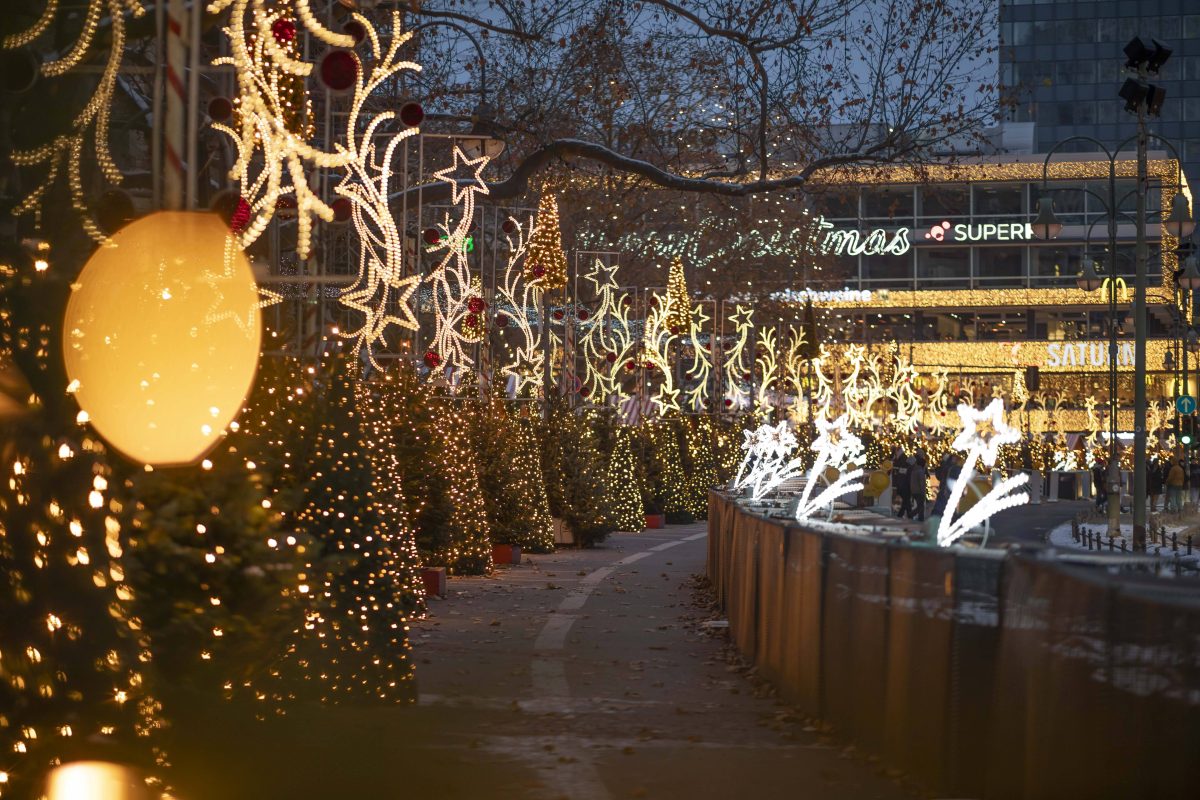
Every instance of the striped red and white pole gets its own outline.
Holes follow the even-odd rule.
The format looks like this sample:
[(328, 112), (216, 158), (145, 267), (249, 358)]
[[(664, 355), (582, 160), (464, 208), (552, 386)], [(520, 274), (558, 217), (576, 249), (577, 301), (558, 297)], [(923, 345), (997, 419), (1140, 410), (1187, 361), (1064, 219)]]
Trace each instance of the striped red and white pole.
[(185, 172), (184, 155), (186, 147), (186, 134), (185, 125), (187, 102), (184, 74), (187, 52), (187, 40), (185, 36), (188, 17), (185, 0), (170, 0), (167, 7), (166, 32), (167, 39), (165, 140), (164, 145), (164, 203), (167, 209), (183, 209), (185, 201)]

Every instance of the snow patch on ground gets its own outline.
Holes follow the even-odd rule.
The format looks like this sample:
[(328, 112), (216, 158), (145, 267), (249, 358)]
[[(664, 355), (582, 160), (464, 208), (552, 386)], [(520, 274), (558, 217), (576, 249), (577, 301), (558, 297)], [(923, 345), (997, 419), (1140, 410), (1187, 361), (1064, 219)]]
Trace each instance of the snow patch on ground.
[[(1168, 559), (1183, 558), (1200, 559), (1200, 536), (1193, 540), (1192, 556), (1188, 557), (1187, 552), (1185, 531), (1190, 527), (1186, 525), (1169, 525), (1164, 525), (1167, 543), (1153, 541), (1148, 544), (1147, 554)], [(1072, 522), (1066, 522), (1052, 529), (1047, 540), (1050, 545), (1066, 550), (1089, 551), (1083, 536), (1078, 543), (1072, 538)], [(1122, 523), (1120, 536), (1113, 539), (1113, 552), (1120, 555), (1122, 541), (1128, 553), (1131, 549), (1132, 533), (1132, 523)], [(1103, 535), (1103, 546), (1100, 552), (1109, 553), (1106, 523), (1085, 523), (1080, 525), (1081, 530), (1086, 529)], [(1174, 533), (1177, 537), (1178, 551), (1173, 551), (1170, 544), (1170, 536)], [(1096, 552), (1094, 540), (1092, 552)]]

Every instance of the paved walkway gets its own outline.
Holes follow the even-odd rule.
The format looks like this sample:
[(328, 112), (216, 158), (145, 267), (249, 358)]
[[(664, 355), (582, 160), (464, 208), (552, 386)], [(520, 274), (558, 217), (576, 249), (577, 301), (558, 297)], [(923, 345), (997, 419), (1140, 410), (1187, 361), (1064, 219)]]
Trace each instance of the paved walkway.
[(416, 708), (313, 710), (235, 732), (226, 727), (202, 737), (212, 751), (182, 754), (202, 776), (185, 796), (192, 800), (239, 798), (421, 798), (620, 800), (624, 798), (805, 800), (907, 797), (900, 787), (864, 761), (794, 717), (726, 655), (723, 634), (702, 626), (713, 614), (695, 604), (694, 576), (704, 571), (706, 527), (702, 524), (610, 537), (602, 548), (528, 557), (528, 562), (484, 578), (451, 578), (449, 599), (432, 601), (430, 618), (413, 627), (412, 635), (421, 697)]

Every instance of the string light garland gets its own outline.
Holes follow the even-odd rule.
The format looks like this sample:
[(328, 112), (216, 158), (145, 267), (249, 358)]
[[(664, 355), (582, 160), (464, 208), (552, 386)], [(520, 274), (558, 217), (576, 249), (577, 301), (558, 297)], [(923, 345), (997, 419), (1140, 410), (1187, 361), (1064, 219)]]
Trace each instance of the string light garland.
[(661, 378), (658, 390), (653, 399), (659, 414), (663, 416), (680, 410), (679, 399), (679, 390), (675, 387), (673, 370), (670, 362), (672, 347), (678, 337), (671, 329), (669, 324), (674, 308), (674, 303), (670, 297), (662, 298), (654, 294), (655, 302), (651, 304), (646, 316), (642, 346), (646, 364), (654, 369)]
[(713, 366), (713, 356), (711, 350), (711, 343), (715, 336), (711, 336), (707, 347), (702, 345), (701, 340), (706, 324), (712, 321), (703, 304), (695, 307), (689, 319), (689, 337), (692, 344), (692, 360), (687, 372), (687, 377), (693, 380), (694, 384), (684, 392), (686, 404), (694, 411), (704, 411), (708, 405), (710, 394), (710, 383)]
[[(79, 35), (70, 49), (58, 59), (42, 63), (39, 70), (43, 76), (52, 78), (66, 74), (81, 63), (92, 45), (104, 10), (110, 13), (108, 56), (95, 91), (71, 124), (71, 133), (60, 135), (50, 142), (28, 150), (14, 150), (10, 157), (16, 166), (47, 165), (45, 177), (11, 210), (14, 217), (33, 213), (39, 219), (43, 201), (65, 166), (71, 203), (86, 234), (97, 243), (108, 243), (108, 233), (100, 227), (88, 205), (83, 186), (82, 162), (89, 131), (94, 142), (94, 152), (102, 177), (111, 184), (120, 184), (123, 178), (112, 156), (109, 140), (111, 109), (126, 38), (126, 12), (137, 18), (146, 12), (139, 0), (89, 0)], [(47, 30), (60, 11), (58, 0), (50, 0), (39, 19), (26, 31), (6, 37), (2, 43), (3, 49), (14, 49), (31, 43)]]
[[(228, 39), (231, 55), (213, 60), (214, 65), (232, 65), (238, 80), (238, 130), (216, 121), (211, 126), (231, 137), (238, 154), (229, 176), (238, 183), (247, 218), (238, 226), (243, 248), (253, 243), (268, 227), (283, 197), (294, 196), (297, 219), (297, 255), (304, 260), (311, 254), (314, 216), (332, 223), (335, 211), (310, 187), (308, 173), (312, 168), (343, 170), (353, 165), (356, 151), (339, 145), (333, 153), (316, 148), (293, 130), (299, 111), (293, 107), (295, 83), (290, 78), (310, 75), (312, 64), (293, 59), (272, 28), (279, 20), (288, 21), (284, 6), (276, 7), (268, 0), (214, 0), (207, 8), (211, 15), (230, 9), (229, 25), (223, 29)], [(306, 28), (320, 39), (325, 34), (342, 47), (353, 47), (353, 37), (330, 33), (317, 23), (305, 0), (296, 0), (296, 10)], [(362, 66), (356, 54), (351, 53), (359, 75), (353, 108), (357, 109), (362, 103)], [(371, 30), (367, 20), (356, 14), (354, 19)], [(379, 52), (378, 40), (372, 35), (372, 46)], [(247, 13), (251, 19), (251, 32), (246, 31)]]

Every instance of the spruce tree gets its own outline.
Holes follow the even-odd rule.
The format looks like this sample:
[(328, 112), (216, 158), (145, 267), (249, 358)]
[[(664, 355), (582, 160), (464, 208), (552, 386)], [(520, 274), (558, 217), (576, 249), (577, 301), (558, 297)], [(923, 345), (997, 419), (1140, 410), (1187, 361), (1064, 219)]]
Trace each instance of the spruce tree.
[(696, 519), (707, 519), (709, 490), (717, 486), (717, 467), (714, 449), (714, 433), (711, 418), (705, 415), (685, 421), (685, 436), (688, 459), (687, 486), (687, 509)]
[(474, 433), (480, 471), (480, 482), (486, 502), (486, 510), (493, 542), (499, 544), (514, 544), (531, 551), (548, 551), (553, 549), (553, 532), (539, 459), (538, 444), (528, 423), (512, 414), (500, 398), (491, 398), (482, 406)]
[(309, 560), (295, 590), (303, 596), (304, 614), (277, 670), (284, 683), (295, 682), (295, 694), (330, 702), (353, 700), (412, 701), (415, 691), (406, 628), (409, 601), (405, 593), (406, 563), (388, 533), (375, 495), (374, 478), (355, 395), (356, 365), (340, 345), (322, 362), (308, 400), (317, 413), (311, 460), (304, 466), (303, 501), (294, 521), (299, 532), (313, 539)]
[(0, 718), (0, 770), (6, 779), (0, 790), (18, 796), (37, 796), (38, 781), (57, 760), (70, 755), (129, 759), (152, 771), (158, 753), (156, 731), (162, 726), (159, 703), (151, 694), (147, 671), (153, 668), (150, 644), (133, 612), (134, 593), (127, 579), (128, 533), (118, 515), (124, 498), (109, 466), (112, 459), (67, 394), (61, 363), (49, 355), (60, 352), (61, 331), (48, 322), (47, 310), (59, 319), (65, 303), (65, 285), (36, 275), (27, 257), (12, 259), (13, 270), (0, 285), (0, 369), (5, 390), (0, 425), (4, 454), (0, 484)]
[(607, 472), (609, 518), (614, 527), (619, 531), (636, 532), (643, 530), (645, 523), (645, 511), (638, 482), (636, 465), (631, 445), (632, 433), (628, 428), (620, 428), (616, 434), (616, 444), (611, 452)]
[(567, 262), (562, 246), (562, 238), (557, 201), (554, 195), (547, 193), (542, 196), (536, 218), (536, 226), (529, 243), (525, 266), (530, 282), (545, 291), (552, 292), (564, 288), (567, 282)]

